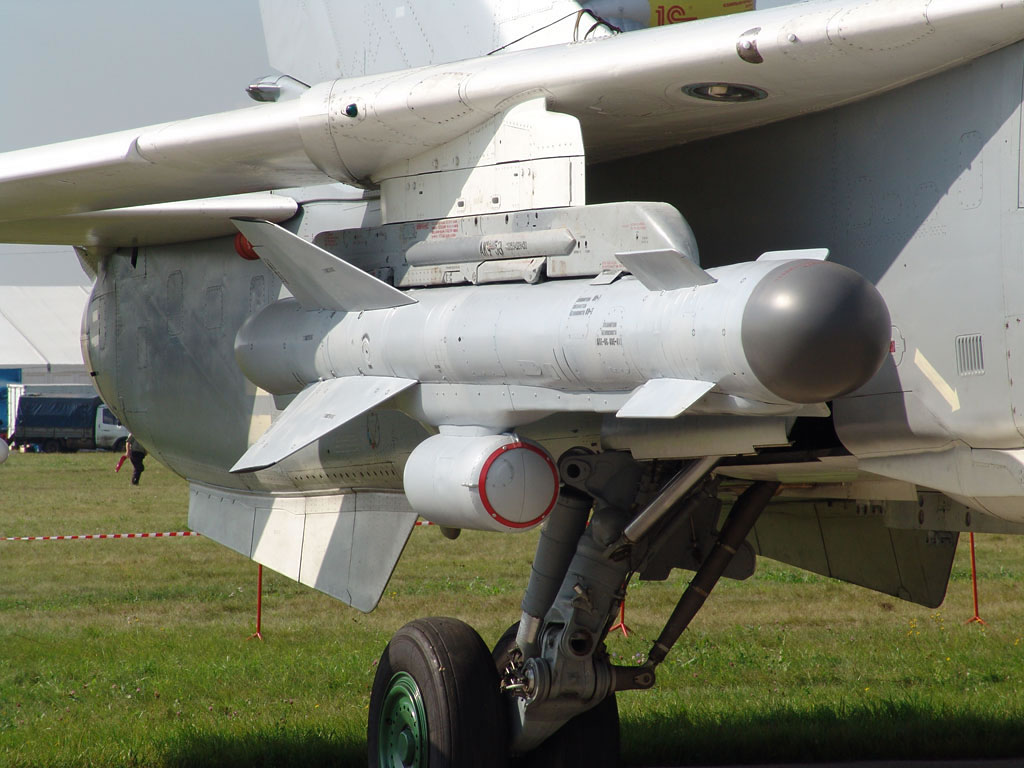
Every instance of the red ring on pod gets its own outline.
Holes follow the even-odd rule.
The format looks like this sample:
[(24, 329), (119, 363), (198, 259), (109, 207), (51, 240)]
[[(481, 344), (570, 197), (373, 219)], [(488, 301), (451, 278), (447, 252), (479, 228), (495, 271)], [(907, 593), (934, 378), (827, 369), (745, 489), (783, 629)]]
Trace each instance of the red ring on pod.
[[(536, 446), (518, 441), (500, 446), (485, 461), (480, 473), (478, 480), (479, 495), (486, 511), (491, 517), (507, 527), (520, 529), (535, 526), (544, 520), (551, 511), (557, 501), (559, 490), (559, 477), (557, 469), (551, 458), (542, 450)], [(526, 449), (540, 456), (548, 466), (552, 473), (554, 490), (551, 500), (546, 509), (537, 517), (531, 520), (523, 522), (517, 522), (509, 520), (496, 511), (488, 497), (486, 489), (486, 483), (488, 472), (496, 460), (505, 453), (516, 449)]]

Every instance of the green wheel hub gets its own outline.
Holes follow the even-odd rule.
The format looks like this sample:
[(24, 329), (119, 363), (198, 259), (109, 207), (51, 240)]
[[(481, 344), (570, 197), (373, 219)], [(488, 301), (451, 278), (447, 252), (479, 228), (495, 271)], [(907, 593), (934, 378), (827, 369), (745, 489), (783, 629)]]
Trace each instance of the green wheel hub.
[(428, 727), (426, 713), (419, 688), (414, 678), (406, 672), (398, 672), (390, 680), (381, 710), (378, 745), (378, 764), (390, 768), (425, 768), (428, 764)]

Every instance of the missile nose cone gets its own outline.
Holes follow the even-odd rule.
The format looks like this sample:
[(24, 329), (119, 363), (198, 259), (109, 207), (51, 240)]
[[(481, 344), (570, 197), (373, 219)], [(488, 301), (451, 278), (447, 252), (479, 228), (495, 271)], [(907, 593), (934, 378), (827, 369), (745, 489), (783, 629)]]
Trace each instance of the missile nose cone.
[(890, 338), (890, 317), (883, 298), (872, 284), (851, 269), (829, 262), (801, 260), (784, 263), (765, 276), (751, 294), (744, 310), (741, 329), (742, 345), (751, 369), (761, 384), (780, 397), (793, 403), (820, 403), (849, 392), (865, 384), (879, 369), (888, 351)]

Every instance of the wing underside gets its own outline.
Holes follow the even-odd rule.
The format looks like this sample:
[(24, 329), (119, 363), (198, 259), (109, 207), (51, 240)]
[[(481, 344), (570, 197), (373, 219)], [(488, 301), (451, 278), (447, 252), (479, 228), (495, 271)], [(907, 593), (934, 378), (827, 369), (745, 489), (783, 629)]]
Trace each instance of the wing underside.
[[(871, 3), (826, 2), (795, 5), (622, 34), (593, 41), (526, 50), (431, 67), (336, 81), (311, 88), (296, 100), (0, 155), (0, 222), (48, 220), (70, 214), (340, 181), (373, 188), (387, 169), (463, 135), (516, 104), (543, 96), (549, 110), (575, 116), (582, 129), (588, 161), (631, 155), (740, 130), (866, 98), (968, 61), (1024, 37), (1024, 7), (995, 0), (897, 0)], [(96, 228), (93, 235), (72, 227), (55, 236), (77, 245), (125, 245), (123, 234)], [(7, 225), (8, 238), (28, 240), (43, 227)]]
[(145, 246), (234, 235), (237, 231), (231, 222), (232, 218), (257, 218), (276, 223), (286, 221), (298, 212), (298, 204), (294, 199), (282, 194), (255, 193), (249, 194), (84, 212), (48, 218), (0, 221), (0, 243), (71, 244), (89, 247), (126, 245)]

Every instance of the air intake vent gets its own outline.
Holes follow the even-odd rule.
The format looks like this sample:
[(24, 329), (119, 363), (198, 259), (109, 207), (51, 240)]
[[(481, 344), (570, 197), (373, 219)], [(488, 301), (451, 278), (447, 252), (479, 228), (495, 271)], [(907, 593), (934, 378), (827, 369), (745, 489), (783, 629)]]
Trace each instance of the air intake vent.
[(980, 334), (960, 336), (955, 338), (957, 368), (960, 376), (984, 375), (984, 365), (982, 339)]

